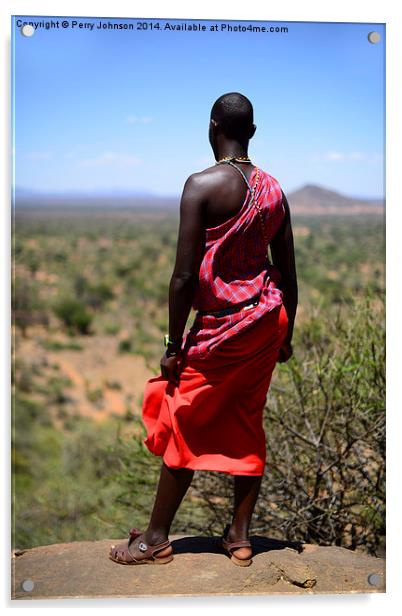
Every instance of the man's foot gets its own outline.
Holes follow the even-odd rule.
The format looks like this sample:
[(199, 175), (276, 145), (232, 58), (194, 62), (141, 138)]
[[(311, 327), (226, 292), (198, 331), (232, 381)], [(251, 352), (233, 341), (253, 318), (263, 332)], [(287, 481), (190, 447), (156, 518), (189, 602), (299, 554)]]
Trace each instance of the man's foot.
[(152, 554), (158, 562), (168, 562), (173, 558), (172, 554), (173, 550), (170, 544), (155, 552), (151, 549), (168, 542), (168, 538), (163, 535), (156, 535), (147, 531), (142, 533), (136, 529), (132, 529), (128, 540), (117, 545), (112, 545), (110, 549), (109, 555), (111, 559), (122, 564), (131, 564), (136, 561), (153, 562)]
[[(249, 541), (248, 536), (235, 530), (228, 524), (225, 528), (223, 536), (225, 540), (229, 543), (233, 543), (244, 540)], [(242, 560), (248, 561), (252, 556), (252, 547), (240, 547), (238, 548), (232, 548), (231, 552), (237, 559)]]

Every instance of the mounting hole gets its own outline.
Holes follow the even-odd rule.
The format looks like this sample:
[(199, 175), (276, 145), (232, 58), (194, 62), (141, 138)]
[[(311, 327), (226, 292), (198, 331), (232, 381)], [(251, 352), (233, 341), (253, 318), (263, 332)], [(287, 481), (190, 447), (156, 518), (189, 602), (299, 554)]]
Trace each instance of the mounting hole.
[(27, 37), (31, 37), (34, 33), (35, 32), (35, 28), (32, 25), (28, 24), (24, 24), (21, 28), (21, 32), (23, 36)]
[(377, 586), (379, 585), (381, 580), (381, 576), (378, 574), (370, 574), (368, 577), (368, 581), (370, 585)]
[(24, 579), (21, 585), (23, 590), (27, 592), (31, 592), (33, 590), (34, 586), (34, 582), (30, 579), (26, 579), (25, 581)]
[(379, 42), (381, 38), (380, 34), (378, 32), (374, 31), (373, 31), (368, 34), (368, 39), (370, 43), (375, 44)]

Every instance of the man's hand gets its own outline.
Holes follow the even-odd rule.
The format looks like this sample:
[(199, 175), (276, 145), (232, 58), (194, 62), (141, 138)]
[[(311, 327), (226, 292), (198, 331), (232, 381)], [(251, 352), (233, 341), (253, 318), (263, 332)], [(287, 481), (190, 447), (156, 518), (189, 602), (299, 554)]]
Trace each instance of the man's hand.
[(281, 363), (287, 362), (293, 354), (293, 350), (292, 346), (290, 342), (285, 341), (279, 351), (279, 353), (277, 361)]
[(179, 355), (174, 355), (167, 358), (166, 351), (160, 362), (161, 370), (162, 377), (173, 383), (178, 386), (179, 384), (179, 371), (178, 367)]

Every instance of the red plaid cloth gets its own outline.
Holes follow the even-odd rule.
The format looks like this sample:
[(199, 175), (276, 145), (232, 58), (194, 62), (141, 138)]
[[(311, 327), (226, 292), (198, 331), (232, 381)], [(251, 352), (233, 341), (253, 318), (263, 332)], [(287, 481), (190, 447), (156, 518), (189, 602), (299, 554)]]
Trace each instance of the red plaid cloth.
[[(198, 284), (192, 306), (194, 310), (221, 310), (253, 298), (261, 292), (261, 297), (258, 305), (248, 310), (241, 310), (225, 316), (203, 315), (197, 313), (193, 324), (183, 339), (182, 350), (188, 358), (206, 358), (221, 342), (248, 328), (265, 314), (282, 303), (283, 292), (276, 286), (281, 278), (280, 272), (269, 260), (257, 207), (254, 202), (250, 204), (250, 191), (248, 190), (240, 212), (216, 227), (206, 229), (206, 241), (204, 254), (200, 268)], [(277, 180), (268, 173), (254, 167), (249, 183), (254, 189), (254, 199), (258, 204), (262, 213), (268, 243), (273, 239), (280, 226), (285, 214), (281, 188)]]

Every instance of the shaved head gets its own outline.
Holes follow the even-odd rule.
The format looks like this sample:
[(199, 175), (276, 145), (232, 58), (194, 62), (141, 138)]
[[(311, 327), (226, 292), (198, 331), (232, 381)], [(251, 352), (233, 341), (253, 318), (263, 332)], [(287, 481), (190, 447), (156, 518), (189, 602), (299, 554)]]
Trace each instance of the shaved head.
[(216, 100), (211, 109), (211, 118), (220, 124), (222, 130), (227, 138), (234, 139), (241, 142), (250, 138), (250, 132), (253, 126), (253, 108), (251, 102), (243, 95), (237, 92), (231, 92), (222, 95)]

